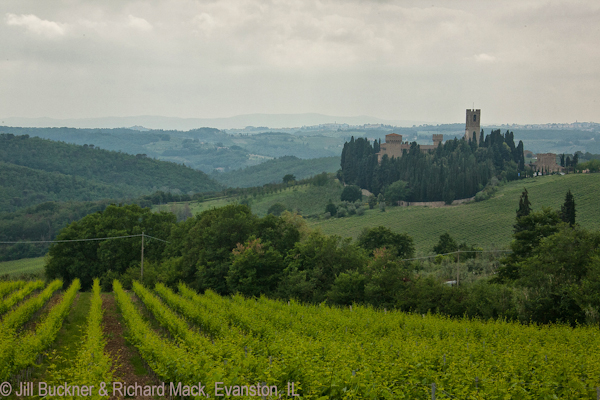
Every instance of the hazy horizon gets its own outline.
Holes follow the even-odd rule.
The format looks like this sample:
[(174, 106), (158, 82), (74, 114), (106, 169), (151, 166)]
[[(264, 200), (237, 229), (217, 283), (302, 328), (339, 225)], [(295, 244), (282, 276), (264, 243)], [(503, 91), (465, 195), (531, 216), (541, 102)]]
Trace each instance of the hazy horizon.
[[(0, 118), (0, 125), (16, 127), (46, 128), (65, 127), (86, 129), (103, 128), (120, 128), (141, 127), (149, 129), (180, 130), (188, 130), (203, 127), (222, 129), (242, 129), (249, 126), (258, 127), (267, 127), (271, 129), (278, 129), (299, 128), (303, 126), (314, 126), (322, 124), (336, 123), (352, 125), (377, 124), (391, 125), (398, 127), (408, 127), (424, 125), (464, 124), (464, 121), (430, 121), (388, 120), (370, 116), (333, 116), (316, 113), (306, 113), (304, 114), (247, 114), (221, 118), (185, 118), (151, 115), (119, 117), (111, 117), (60, 119), (45, 117), (28, 118), (16, 117)], [(503, 125), (491, 122), (482, 123), (482, 127), (497, 126)], [(595, 123), (595, 121), (570, 121), (557, 124), (568, 124), (578, 122), (590, 122)], [(551, 124), (555, 122), (547, 122), (545, 124)]]
[(374, 119), (428, 123), (464, 122), (466, 108), (482, 108), (482, 124), (513, 124), (562, 123), (600, 121), (600, 72), (597, 67), (600, 57), (599, 2), (588, 0), (570, 2), (518, 1), (479, 2), (474, 0), (440, 1), (323, 1), (266, 3), (257, 0), (191, 1), (169, 2), (117, 1), (95, 2), (76, 0), (65, 3), (45, 3), (29, 0), (7, 0), (0, 5), (0, 43), (4, 51), (0, 63), (0, 118), (88, 119), (109, 117), (162, 116), (169, 118), (226, 119), (243, 115), (316, 113), (328, 116), (370, 116)]

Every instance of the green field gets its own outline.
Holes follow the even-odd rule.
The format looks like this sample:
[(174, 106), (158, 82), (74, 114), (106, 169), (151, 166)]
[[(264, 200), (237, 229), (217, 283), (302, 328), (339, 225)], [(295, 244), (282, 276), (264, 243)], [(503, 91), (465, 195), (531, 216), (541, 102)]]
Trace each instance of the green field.
[(354, 216), (346, 218), (310, 221), (310, 226), (314, 228), (318, 227), (325, 233), (356, 238), (364, 227), (387, 226), (397, 232), (404, 232), (413, 237), (418, 253), (429, 253), (441, 234), (448, 232), (458, 241), (486, 248), (508, 246), (511, 240), (512, 228), (519, 199), (524, 187), (527, 188), (534, 211), (540, 210), (544, 206), (559, 209), (564, 200), (567, 190), (571, 189), (575, 198), (578, 223), (585, 228), (599, 230), (600, 226), (600, 210), (598, 199), (600, 191), (600, 174), (578, 174), (562, 176), (557, 175), (538, 177), (509, 183), (501, 187), (493, 198), (485, 201), (439, 208), (421, 207), (387, 207), (386, 213), (377, 209), (369, 210), (362, 216)]
[(305, 179), (323, 172), (334, 173), (340, 168), (340, 156), (306, 159), (300, 159), (296, 157), (287, 156), (267, 161), (255, 166), (251, 166), (243, 169), (235, 170), (223, 173), (215, 173), (211, 175), (217, 181), (229, 187), (248, 187), (261, 186), (270, 183), (281, 183), (285, 174), (293, 174), (297, 180)]
[(27, 273), (39, 273), (43, 272), (44, 262), (44, 257), (40, 257), (36, 258), (32, 258), (10, 261), (0, 262), (0, 275), (8, 274), (11, 275), (17, 275)]
[[(325, 207), (329, 200), (335, 202), (339, 202), (343, 187), (336, 180), (324, 186), (303, 185), (293, 186), (285, 189), (280, 192), (257, 196), (248, 198), (253, 213), (262, 216), (266, 215), (269, 207), (276, 203), (283, 203), (289, 211), (297, 211), (304, 216), (324, 213)], [(239, 197), (232, 197), (228, 198), (222, 198), (201, 202), (189, 202), (189, 207), (194, 215), (206, 210), (222, 207), (229, 204), (242, 202), (243, 199)], [(153, 206), (152, 211), (170, 211), (176, 213), (178, 207), (184, 207), (184, 203), (168, 203), (170, 204), (159, 206)]]

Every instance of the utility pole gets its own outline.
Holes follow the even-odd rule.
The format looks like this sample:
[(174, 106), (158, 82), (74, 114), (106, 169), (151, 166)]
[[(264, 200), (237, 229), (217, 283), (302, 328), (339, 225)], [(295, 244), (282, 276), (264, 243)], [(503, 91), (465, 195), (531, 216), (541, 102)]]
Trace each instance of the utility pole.
[(141, 279), (140, 279), (143, 283), (143, 276), (144, 258), (144, 232), (142, 232), (142, 236), (141, 251)]
[(457, 287), (459, 286), (460, 274), (460, 249), (457, 253)]

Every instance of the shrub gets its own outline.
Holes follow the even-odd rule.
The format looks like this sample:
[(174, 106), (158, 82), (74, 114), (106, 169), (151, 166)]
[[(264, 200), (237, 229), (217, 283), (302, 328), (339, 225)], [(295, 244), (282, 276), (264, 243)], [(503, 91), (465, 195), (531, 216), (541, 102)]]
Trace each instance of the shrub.
[(377, 200), (376, 196), (372, 195), (370, 195), (368, 199), (368, 205), (370, 209), (374, 209), (374, 208), (377, 204)]
[(334, 204), (330, 202), (329, 205), (328, 203), (325, 209), (325, 212), (328, 213), (333, 216), (337, 214), (337, 208)]
[(271, 205), (268, 210), (267, 212), (268, 214), (272, 214), (276, 216), (280, 216), (286, 209), (285, 205), (281, 203), (276, 203), (272, 205)]
[(345, 186), (344, 188), (341, 195), (341, 200), (344, 201), (354, 202), (358, 200), (362, 200), (362, 190), (357, 186), (355, 185)]

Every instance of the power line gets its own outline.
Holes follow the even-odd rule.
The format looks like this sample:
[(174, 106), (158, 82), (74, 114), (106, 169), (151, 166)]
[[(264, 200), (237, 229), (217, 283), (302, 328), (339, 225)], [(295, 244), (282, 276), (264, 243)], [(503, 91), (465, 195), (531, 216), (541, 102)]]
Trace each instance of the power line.
[(512, 252), (512, 250), (487, 250), (469, 251), (465, 250), (465, 251), (460, 250), (458, 251), (441, 254), (432, 255), (428, 256), (412, 258), (399, 260), (400, 261), (410, 261), (424, 259), (433, 258), (438, 256), (439, 255), (443, 256), (447, 255), (465, 253), (487, 253), (508, 252)]
[(153, 239), (158, 240), (162, 242), (169, 243), (169, 241), (168, 241), (154, 237), (146, 234), (141, 234), (145, 237), (148, 237)]
[(142, 236), (161, 241), (166, 243), (170, 243), (168, 241), (161, 239), (145, 234), (137, 234), (133, 235), (129, 235), (111, 237), (95, 238), (80, 239), (62, 240), (53, 240), (31, 241), (0, 241), (0, 244), (24, 244), (47, 243), (59, 243), (74, 242), (97, 241), (106, 240), (127, 238), (138, 237), (142, 237)]

